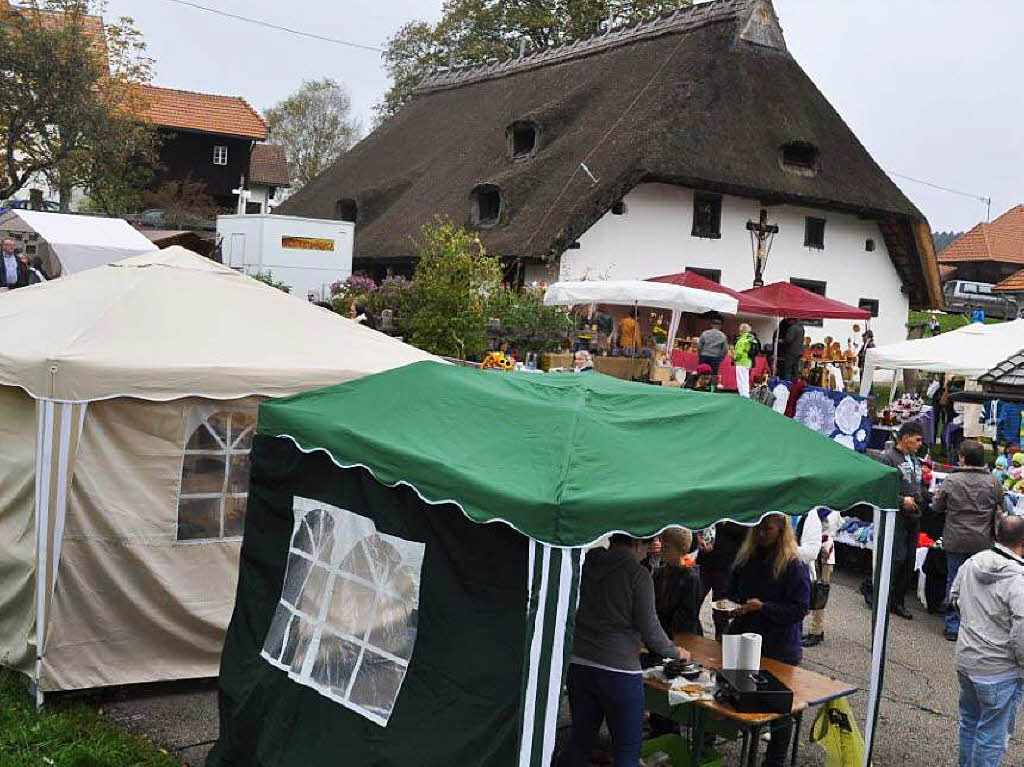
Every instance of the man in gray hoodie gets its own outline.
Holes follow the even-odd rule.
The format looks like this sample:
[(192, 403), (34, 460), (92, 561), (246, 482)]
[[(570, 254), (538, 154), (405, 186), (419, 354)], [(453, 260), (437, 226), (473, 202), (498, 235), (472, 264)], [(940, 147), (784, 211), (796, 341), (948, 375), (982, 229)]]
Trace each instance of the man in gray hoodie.
[(992, 548), (972, 556), (959, 570), (951, 591), (951, 601), (960, 612), (961, 620), (956, 652), (956, 666), (961, 693), (959, 703), (959, 767), (999, 767), (1007, 749), (1024, 689), (1024, 517), (1003, 517), (997, 526), (996, 543)]

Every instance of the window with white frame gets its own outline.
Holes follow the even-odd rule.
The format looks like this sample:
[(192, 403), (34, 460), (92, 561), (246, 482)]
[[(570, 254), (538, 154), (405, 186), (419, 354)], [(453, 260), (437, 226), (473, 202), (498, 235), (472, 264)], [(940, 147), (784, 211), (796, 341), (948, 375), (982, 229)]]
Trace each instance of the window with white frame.
[(227, 165), (228, 149), (227, 145), (215, 145), (213, 149), (213, 165)]
[(416, 637), (420, 581), (425, 544), (378, 532), (372, 520), (359, 514), (311, 499), (294, 498), (295, 521), (281, 597), (261, 652), (263, 658), (303, 685), (385, 727), (395, 705), (412, 653)]
[(209, 407), (194, 407), (188, 413), (187, 438), (183, 457), (178, 507), (177, 541), (205, 540), (237, 537), (242, 535), (249, 480), (249, 458), (257, 414), (252, 410), (226, 410)]

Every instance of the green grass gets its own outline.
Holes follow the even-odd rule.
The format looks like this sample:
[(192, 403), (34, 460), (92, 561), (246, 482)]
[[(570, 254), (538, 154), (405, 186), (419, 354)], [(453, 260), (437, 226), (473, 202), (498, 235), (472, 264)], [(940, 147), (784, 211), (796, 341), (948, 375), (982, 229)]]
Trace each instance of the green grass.
[(0, 671), (0, 764), (4, 767), (44, 767), (51, 764), (60, 767), (129, 767), (135, 766), (180, 767), (181, 762), (150, 741), (131, 735), (115, 723), (83, 703), (57, 704), (55, 710), (38, 714), (26, 691), (24, 677), (5, 671)]
[[(970, 323), (970, 318), (961, 314), (939, 313), (935, 315), (939, 321), (941, 332), (946, 332), (961, 327)], [(922, 324), (927, 325), (933, 315), (929, 312), (921, 311), (909, 311), (908, 324)], [(1003, 322), (1003, 319), (991, 318), (986, 318), (985, 323), (988, 324)], [(929, 335), (926, 330), (926, 336)]]

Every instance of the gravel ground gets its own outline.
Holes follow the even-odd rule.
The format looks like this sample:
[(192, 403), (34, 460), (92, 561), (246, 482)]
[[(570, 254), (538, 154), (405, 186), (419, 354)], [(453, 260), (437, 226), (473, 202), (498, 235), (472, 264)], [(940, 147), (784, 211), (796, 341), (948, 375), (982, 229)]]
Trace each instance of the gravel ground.
[[(908, 598), (916, 617), (912, 622), (893, 617), (891, 625), (886, 682), (874, 762), (879, 767), (941, 767), (957, 763), (957, 684), (953, 666), (954, 645), (943, 639), (941, 617), (928, 615), (918, 602)], [(215, 679), (168, 684), (125, 687), (91, 694), (87, 699), (132, 731), (147, 734), (179, 755), (186, 765), (202, 765), (218, 731)], [(842, 572), (835, 575), (828, 611), (828, 627), (824, 644), (805, 652), (804, 667), (857, 684), (861, 690), (850, 700), (863, 733), (869, 676), (870, 642), (870, 613), (856, 590), (860, 577)], [(1024, 717), (1020, 718), (1004, 767), (1024, 767)], [(825, 763), (822, 750), (805, 742), (812, 715), (806, 716), (799, 764), (819, 767)], [(726, 764), (736, 764), (739, 749), (726, 749)], [(710, 631), (710, 615), (705, 604), (705, 625)], [(561, 733), (568, 718), (563, 715)]]

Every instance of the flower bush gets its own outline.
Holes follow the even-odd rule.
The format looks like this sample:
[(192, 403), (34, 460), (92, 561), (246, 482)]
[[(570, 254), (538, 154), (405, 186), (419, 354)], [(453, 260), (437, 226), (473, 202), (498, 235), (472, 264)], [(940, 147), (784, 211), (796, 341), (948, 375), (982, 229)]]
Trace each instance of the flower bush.
[(332, 297), (355, 298), (364, 298), (377, 291), (377, 286), (373, 279), (364, 275), (354, 274), (343, 281), (337, 281), (331, 284), (330, 288)]

